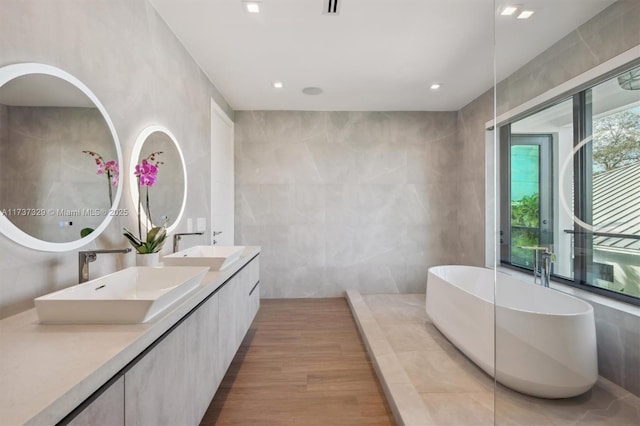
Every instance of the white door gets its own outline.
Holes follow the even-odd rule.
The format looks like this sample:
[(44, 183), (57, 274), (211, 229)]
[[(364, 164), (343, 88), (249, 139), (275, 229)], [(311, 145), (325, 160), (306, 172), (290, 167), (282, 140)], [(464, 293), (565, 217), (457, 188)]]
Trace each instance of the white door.
[(211, 225), (212, 232), (210, 236), (211, 244), (222, 245), (234, 245), (234, 124), (219, 106), (211, 99)]

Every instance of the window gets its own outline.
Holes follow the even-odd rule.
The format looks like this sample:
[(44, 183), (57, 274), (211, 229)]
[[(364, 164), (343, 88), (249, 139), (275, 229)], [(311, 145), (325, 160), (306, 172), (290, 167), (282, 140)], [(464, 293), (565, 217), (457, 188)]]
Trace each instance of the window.
[(640, 67), (636, 67), (577, 93), (550, 106), (500, 127), (500, 255), (502, 264), (532, 270), (534, 252), (530, 247), (541, 246), (551, 248), (556, 255), (551, 277), (578, 287), (640, 305)]

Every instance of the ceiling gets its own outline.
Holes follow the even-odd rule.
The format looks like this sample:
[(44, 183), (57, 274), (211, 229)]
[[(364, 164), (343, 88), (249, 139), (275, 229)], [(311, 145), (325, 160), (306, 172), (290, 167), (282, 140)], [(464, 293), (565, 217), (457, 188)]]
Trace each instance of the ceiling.
[[(493, 0), (340, 0), (340, 14), (326, 15), (322, 13), (325, 0), (261, 0), (261, 14), (246, 13), (240, 0), (150, 0), (150, 1), (234, 110), (286, 110), (439, 111), (458, 110), (493, 86), (494, 42), (494, 16), (496, 23), (496, 66), (498, 81), (509, 75), (564, 36), (611, 4), (615, 0), (520, 0), (513, 2), (536, 12), (529, 20), (522, 20), (498, 15), (495, 11), (503, 4)], [(302, 89), (309, 86), (321, 87), (324, 92), (319, 95), (304, 95)], [(436, 81), (443, 86), (437, 92), (428, 88)], [(273, 87), (273, 81), (281, 81), (285, 87), (277, 90)]]

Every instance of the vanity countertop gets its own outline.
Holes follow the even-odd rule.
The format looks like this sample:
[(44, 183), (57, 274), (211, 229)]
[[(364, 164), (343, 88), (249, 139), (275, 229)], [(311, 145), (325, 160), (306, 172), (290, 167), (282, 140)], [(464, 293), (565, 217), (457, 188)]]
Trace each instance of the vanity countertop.
[(0, 321), (0, 425), (40, 425), (57, 423), (89, 397), (175, 324), (260, 252), (260, 247), (247, 246), (239, 260), (222, 271), (210, 271), (204, 278), (199, 288), (180, 303), (149, 323), (139, 324), (62, 325), (40, 324), (34, 308)]

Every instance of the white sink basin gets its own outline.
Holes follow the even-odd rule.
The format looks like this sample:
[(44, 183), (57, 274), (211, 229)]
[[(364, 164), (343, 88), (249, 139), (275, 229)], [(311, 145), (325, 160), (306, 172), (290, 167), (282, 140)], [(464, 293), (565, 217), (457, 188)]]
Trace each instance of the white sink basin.
[(146, 267), (131, 267), (112, 274), (77, 285), (34, 299), (37, 313), (41, 323), (142, 323), (148, 321), (197, 288), (208, 271), (205, 267), (166, 267), (162, 268)]
[(245, 248), (244, 246), (197, 246), (169, 255), (163, 257), (164, 266), (203, 266), (208, 267), (212, 270), (217, 271), (221, 271), (230, 265), (238, 259)]

